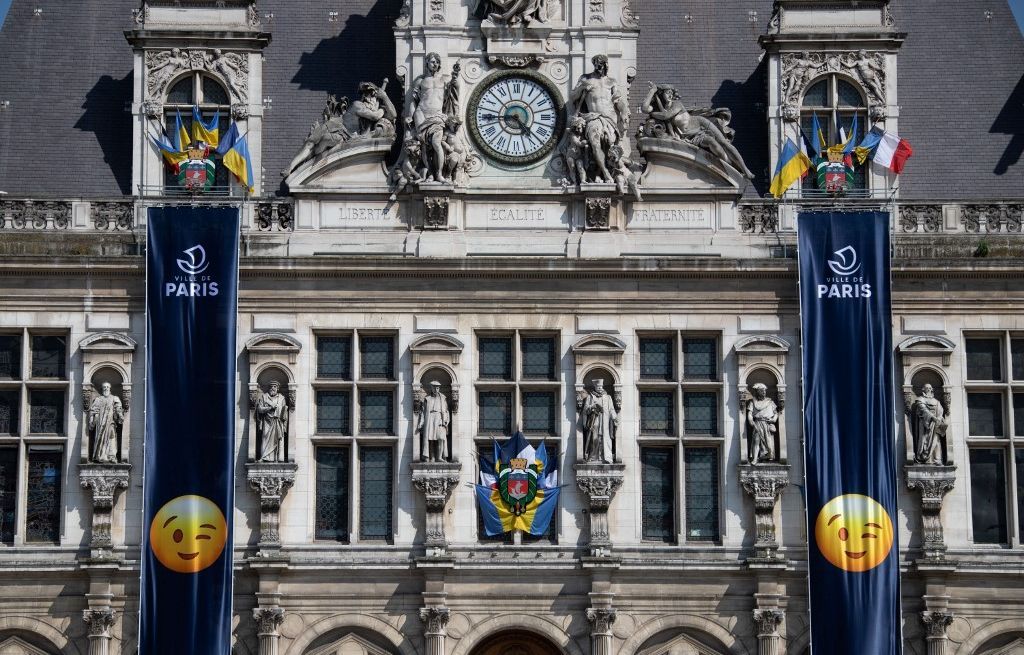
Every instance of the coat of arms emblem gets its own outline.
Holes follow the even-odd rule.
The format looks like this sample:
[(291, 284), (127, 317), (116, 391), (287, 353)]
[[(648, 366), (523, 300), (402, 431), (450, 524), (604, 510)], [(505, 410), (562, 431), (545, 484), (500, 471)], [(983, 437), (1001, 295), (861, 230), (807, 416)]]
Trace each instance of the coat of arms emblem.
[(195, 141), (189, 146), (187, 159), (180, 164), (178, 178), (180, 186), (190, 193), (197, 194), (209, 191), (215, 178), (215, 163), (210, 157), (210, 148), (204, 141)]
[(498, 489), (502, 499), (516, 517), (524, 513), (537, 495), (539, 470), (537, 461), (531, 462), (525, 458), (512, 458), (507, 465), (502, 466), (498, 474)]

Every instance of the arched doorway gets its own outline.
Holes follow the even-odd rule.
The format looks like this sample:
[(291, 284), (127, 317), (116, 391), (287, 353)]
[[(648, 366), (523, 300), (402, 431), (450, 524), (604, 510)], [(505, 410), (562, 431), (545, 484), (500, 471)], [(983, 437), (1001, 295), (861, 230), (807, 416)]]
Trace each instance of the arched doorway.
[(485, 640), (472, 651), (471, 655), (563, 655), (562, 651), (552, 643), (543, 637), (524, 631), (505, 631), (493, 635)]

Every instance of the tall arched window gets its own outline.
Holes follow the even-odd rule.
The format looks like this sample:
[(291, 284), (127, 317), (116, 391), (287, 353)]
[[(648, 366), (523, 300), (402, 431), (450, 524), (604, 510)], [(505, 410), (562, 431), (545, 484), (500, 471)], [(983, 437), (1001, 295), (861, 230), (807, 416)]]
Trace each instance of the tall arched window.
[[(833, 74), (819, 79), (808, 87), (803, 99), (800, 118), (802, 131), (809, 139), (813, 139), (813, 116), (817, 115), (821, 130), (826, 140), (825, 147), (844, 142), (843, 136), (849, 137), (856, 115), (858, 126), (857, 144), (861, 141), (869, 128), (867, 103), (863, 93), (855, 84), (839, 75)], [(853, 189), (868, 189), (867, 167), (859, 165), (855, 160), (855, 173), (852, 185)], [(816, 177), (813, 173), (805, 177), (803, 183), (803, 189), (817, 189)]]
[[(194, 72), (180, 78), (169, 87), (164, 106), (165, 128), (173, 143), (176, 138), (176, 117), (180, 113), (183, 125), (191, 132), (193, 106), (198, 106), (204, 121), (209, 121), (220, 112), (219, 133), (222, 138), (227, 133), (231, 120), (231, 106), (230, 97), (225, 87), (215, 78), (200, 72)], [(213, 183), (217, 191), (225, 192), (229, 185), (230, 177), (229, 171), (218, 161), (215, 178)], [(173, 189), (178, 187), (177, 175), (168, 169), (165, 173), (165, 187)], [(211, 152), (211, 159), (220, 160), (218, 156)]]

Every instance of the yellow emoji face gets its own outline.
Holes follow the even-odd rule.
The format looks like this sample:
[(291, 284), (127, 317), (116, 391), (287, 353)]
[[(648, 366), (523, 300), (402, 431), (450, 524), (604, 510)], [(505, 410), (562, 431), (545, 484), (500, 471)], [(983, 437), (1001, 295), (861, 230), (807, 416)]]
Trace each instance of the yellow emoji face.
[(156, 513), (150, 528), (150, 546), (159, 561), (166, 567), (178, 573), (196, 573), (212, 565), (221, 555), (227, 539), (227, 524), (223, 514), (216, 504), (204, 497), (196, 495), (183, 495), (168, 502)]
[(862, 572), (870, 570), (882, 563), (889, 555), (894, 539), (893, 525), (887, 512), (878, 502), (867, 496), (859, 494), (848, 494), (834, 497), (819, 512), (815, 525), (815, 539), (820, 551), (830, 563), (839, 568), (851, 572)]

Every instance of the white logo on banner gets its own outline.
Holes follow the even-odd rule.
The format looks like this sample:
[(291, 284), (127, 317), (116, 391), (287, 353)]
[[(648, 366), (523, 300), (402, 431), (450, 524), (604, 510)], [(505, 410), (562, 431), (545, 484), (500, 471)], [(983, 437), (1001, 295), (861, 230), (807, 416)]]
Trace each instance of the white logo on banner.
[(189, 275), (197, 275), (205, 271), (209, 264), (208, 264), (205, 250), (202, 245), (195, 245), (182, 252), (188, 257), (188, 261), (181, 259), (176, 260), (179, 268), (185, 273)]
[(176, 260), (178, 268), (186, 275), (176, 275), (164, 284), (165, 296), (186, 297), (210, 297), (217, 296), (219, 292), (218, 285), (209, 275), (201, 275), (209, 266), (205, 249), (202, 245), (197, 244), (183, 251), (185, 258)]
[(827, 259), (828, 266), (836, 277), (826, 277), (823, 284), (817, 284), (817, 297), (833, 299), (866, 299), (871, 297), (872, 293), (871, 284), (865, 282), (863, 275), (856, 275), (861, 268), (862, 264), (855, 249), (849, 245), (833, 253), (837, 259)]

